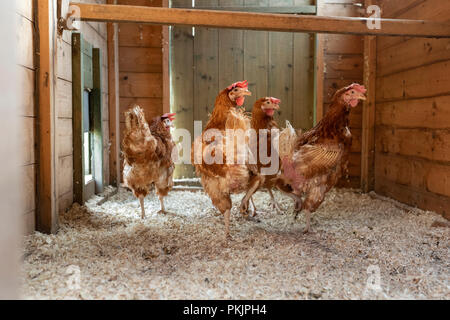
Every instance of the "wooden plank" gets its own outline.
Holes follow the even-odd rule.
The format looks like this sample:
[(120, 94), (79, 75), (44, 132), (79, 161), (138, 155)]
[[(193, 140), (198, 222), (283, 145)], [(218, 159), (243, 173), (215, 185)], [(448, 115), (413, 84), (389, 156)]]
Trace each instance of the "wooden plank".
[(73, 194), (73, 158), (72, 154), (67, 156), (61, 157), (58, 158), (58, 173), (59, 171), (58, 178), (58, 198), (67, 193), (72, 192)]
[(33, 13), (35, 8), (35, 2), (32, 0), (16, 0), (15, 3), (15, 11), (19, 14), (31, 21), (34, 21)]
[(441, 196), (405, 185), (400, 185), (385, 178), (379, 178), (377, 177), (375, 189), (377, 193), (393, 198), (401, 202), (408, 204), (412, 206), (416, 206), (422, 209), (434, 211), (444, 216), (445, 218), (450, 219), (450, 201), (449, 197)]
[(442, 162), (449, 164), (450, 160), (450, 147), (448, 143), (450, 140), (450, 132), (446, 129), (434, 129), (436, 130), (424, 129), (395, 128), (380, 126), (376, 130), (376, 150), (379, 152), (402, 155)]
[(34, 51), (35, 53), (34, 44), (34, 34), (33, 30), (34, 26), (33, 22), (24, 17), (20, 15), (16, 15), (16, 21), (17, 19), (16, 28), (16, 44), (18, 49), (16, 50), (17, 54), (16, 55), (17, 63), (30, 69), (34, 69)]
[[(368, 192), (373, 190), (375, 181), (374, 168), (375, 138), (375, 107), (377, 64), (376, 36), (364, 36), (364, 62), (363, 83), (367, 90), (367, 100), (363, 102), (362, 123), (362, 135), (361, 140), (362, 144), (361, 153), (361, 187), (364, 192)], [(372, 5), (373, 1), (371, 0), (366, 0), (366, 6)]]
[[(294, 6), (288, 6), (290, 7), (282, 6), (261, 7), (255, 6), (244, 6), (246, 7), (238, 6), (233, 6), (232, 0), (231, 0), (229, 5), (222, 5), (222, 1), (220, 6), (212, 8), (208, 6), (195, 6), (195, 9), (205, 9), (227, 11), (252, 12), (265, 13), (281, 13), (285, 14), (289, 13), (293, 14), (297, 13), (298, 14), (316, 14), (316, 6), (312, 5)], [(177, 7), (178, 8), (191, 8), (191, 6)]]
[(362, 36), (348, 35), (324, 35), (324, 51), (326, 55), (335, 54), (341, 55), (343, 54), (347, 55), (354, 54), (362, 54), (364, 47), (364, 42)]
[(93, 70), (93, 62), (91, 57), (83, 53), (84, 57), (83, 58), (83, 64), (82, 69), (83, 67), (84, 84), (84, 88), (94, 89), (93, 88), (93, 76), (92, 78)]
[[(110, 184), (117, 186), (119, 185), (118, 178), (120, 181), (120, 167), (118, 164), (120, 161), (120, 143), (119, 120), (119, 64), (118, 60), (119, 56), (119, 47), (118, 24), (107, 23), (107, 42), (108, 64), (108, 104), (109, 126), (110, 153), (109, 156), (109, 180)], [(113, 4), (116, 0), (108, 0), (108, 4)]]
[[(379, 51), (377, 60), (378, 70), (377, 72), (379, 76), (383, 76), (415, 68), (433, 63), (450, 60), (450, 39), (422, 39), (414, 38), (390, 47), (383, 51)], [(404, 59), (407, 55), (408, 59)]]
[(377, 77), (377, 102), (381, 102), (405, 99), (412, 99), (432, 97), (439, 95), (446, 95), (450, 93), (450, 79), (448, 76), (448, 70), (450, 70), (450, 60), (420, 67), (415, 69), (402, 72), (384, 77)]
[(450, 129), (450, 125), (449, 121), (450, 117), (450, 110), (448, 107), (450, 104), (450, 95), (430, 98), (398, 101), (394, 102), (381, 103), (377, 103), (376, 108), (376, 126), (383, 125), (394, 127), (407, 128), (419, 128), (442, 129)]
[[(313, 34), (293, 34), (293, 101), (292, 99), (293, 113), (292, 117), (294, 128), (310, 129), (313, 125), (314, 119), (314, 55), (315, 39)], [(283, 122), (281, 125), (284, 126)]]
[(330, 79), (353, 79), (361, 77), (363, 73), (363, 57), (358, 55), (334, 55), (330, 56), (326, 56), (326, 63), (325, 78)]
[[(192, 33), (192, 28), (176, 26), (172, 28), (172, 37), (171, 41), (172, 49), (171, 71), (172, 77), (172, 110), (177, 113), (174, 124), (176, 128), (183, 128), (189, 130), (193, 139), (194, 129), (193, 125), (194, 117), (194, 74), (193, 63), (194, 41)], [(195, 177), (194, 170), (192, 165), (177, 165), (173, 176), (177, 178), (188, 177)], [(172, 6), (176, 7), (182, 5), (186, 5), (192, 2), (189, 0), (172, 0)], [(191, 138), (191, 144), (193, 142)]]
[[(80, 20), (85, 21), (118, 22), (151, 23), (155, 24), (199, 26), (212, 28), (216, 27), (242, 29), (265, 30), (291, 32), (311, 32), (349, 34), (406, 36), (423, 37), (450, 37), (450, 24), (427, 21), (403, 20), (394, 20), (382, 19), (382, 29), (368, 29), (366, 25), (368, 18), (334, 17), (281, 14), (254, 13), (223, 11), (143, 7), (94, 4), (84, 4), (75, 2), (70, 4), (80, 7)], [(212, 1), (208, 5), (215, 5), (217, 1)]]
[[(218, 29), (218, 39), (219, 51), (218, 60), (219, 74), (218, 85), (220, 90), (237, 81), (241, 81), (243, 79), (244, 69), (243, 35), (243, 30), (238, 30)], [(243, 6), (243, 0), (219, 0), (219, 5), (224, 6)]]
[(122, 72), (136, 72), (151, 73), (162, 72), (163, 67), (162, 64), (162, 52), (161, 48), (151, 48), (129, 47), (119, 47), (119, 67)]
[(128, 97), (133, 98), (137, 97), (162, 98), (162, 73), (142, 73), (120, 72), (119, 75), (119, 87), (120, 97)]
[(92, 57), (93, 67), (93, 80), (92, 103), (92, 113), (93, 131), (92, 129), (93, 137), (93, 176), (95, 183), (95, 193), (99, 193), (103, 192), (104, 184), (103, 157), (103, 132), (102, 109), (102, 81), (101, 70), (102, 68), (101, 51), (98, 47), (92, 50), (93, 59)]
[(27, 165), (36, 163), (36, 142), (35, 131), (36, 119), (31, 117), (20, 117), (21, 128), (20, 143), (21, 148), (21, 152), (20, 165)]
[(57, 216), (57, 208), (55, 190), (55, 140), (54, 129), (55, 121), (54, 117), (55, 113), (54, 96), (54, 58), (52, 55), (54, 51), (54, 44), (52, 39), (56, 38), (55, 32), (56, 28), (52, 19), (53, 15), (53, 2), (48, 0), (37, 0), (37, 12), (38, 22), (37, 27), (39, 34), (39, 41), (36, 48), (39, 53), (37, 56), (37, 84), (39, 108), (39, 125), (38, 129), (39, 137), (39, 162), (38, 185), (38, 200), (39, 206), (37, 209), (37, 229), (42, 232), (47, 233), (52, 233), (56, 232), (58, 227)]
[(18, 115), (25, 116), (36, 116), (35, 105), (35, 89), (36, 75), (35, 71), (29, 69), (21, 66), (17, 66), (18, 79), (19, 83), (20, 93), (21, 93), (18, 98), (18, 104), (19, 110)]
[(58, 78), (56, 82), (56, 105), (58, 106), (57, 115), (59, 118), (63, 118), (72, 119), (72, 83), (68, 81), (64, 80)]
[(20, 171), (21, 177), (20, 181), (21, 191), (21, 212), (26, 213), (36, 209), (36, 165), (34, 164), (30, 164), (20, 168), (21, 172)]
[[(201, 120), (205, 126), (211, 112), (213, 110), (215, 99), (219, 91), (225, 88), (219, 88), (219, 76), (218, 72), (219, 68), (218, 63), (218, 29), (202, 28), (195, 28), (194, 47), (194, 120)], [(216, 6), (219, 2), (215, 0), (207, 2), (205, 1), (195, 4)]]
[(63, 79), (67, 81), (72, 81), (72, 72), (71, 53), (71, 49), (72, 51), (71, 45), (67, 43), (60, 38), (57, 41), (57, 68), (55, 71), (58, 78)]
[[(268, 77), (269, 57), (268, 53), (269, 37), (269, 32), (265, 31), (260, 31), (244, 30), (244, 73), (243, 78), (249, 81), (249, 89), (253, 95), (246, 98), (246, 109), (250, 111), (253, 107), (255, 101), (261, 97), (268, 95)], [(267, 7), (269, 3), (269, 0), (245, 0), (245, 6), (260, 7)]]
[[(274, 96), (282, 100), (281, 108), (276, 113), (277, 121), (284, 126), (286, 120), (293, 121), (293, 66), (293, 49), (294, 45), (292, 33), (270, 32), (269, 35), (269, 66), (268, 83), (270, 92), (267, 92), (266, 96)], [(293, 5), (293, 0), (269, 0), (269, 6)]]
[(68, 156), (73, 154), (73, 138), (72, 119), (68, 118), (57, 118), (57, 138), (56, 143), (58, 152), (57, 153), (58, 157)]
[[(170, 55), (170, 41), (169, 26), (162, 26), (162, 56), (161, 60), (162, 66), (162, 70), (163, 92), (162, 91), (163, 99), (163, 113), (171, 112), (171, 106), (170, 83), (170, 61), (169, 63)], [(161, 6), (168, 8), (169, 6), (169, 0), (162, 0)]]
[(381, 154), (376, 154), (376, 161), (377, 179), (391, 181), (398, 185), (406, 186), (418, 191), (420, 190), (424, 193), (431, 193), (447, 197), (447, 200), (450, 204), (450, 173), (450, 168), (447, 166), (431, 162), (418, 159), (409, 159), (396, 156)]
[[(315, 77), (314, 82), (315, 91), (314, 89), (315, 94), (314, 98), (315, 102), (314, 117), (314, 125), (320, 121), (323, 117), (324, 113), (324, 74), (325, 69), (324, 52), (324, 36), (320, 34), (315, 34), (315, 63), (314, 67), (315, 71)], [(323, 15), (324, 0), (317, 0), (317, 15), (319, 16)]]
[(118, 34), (120, 46), (141, 47), (161, 47), (162, 37), (161, 30), (161, 26), (130, 23), (121, 23), (119, 25)]
[[(160, 115), (163, 108), (162, 98), (124, 98), (120, 98), (119, 115), (120, 122), (125, 122), (124, 112), (126, 111), (135, 104), (141, 106), (144, 110), (146, 117), (147, 121), (151, 121), (155, 117)], [(178, 112), (176, 117), (178, 119)], [(192, 82), (191, 85), (192, 87)]]
[(82, 52), (83, 41), (80, 33), (72, 33), (72, 76), (73, 120), (73, 172), (73, 199), (80, 204), (84, 204), (84, 165), (83, 156), (84, 152), (83, 141), (83, 93), (84, 89), (83, 60), (85, 56)]

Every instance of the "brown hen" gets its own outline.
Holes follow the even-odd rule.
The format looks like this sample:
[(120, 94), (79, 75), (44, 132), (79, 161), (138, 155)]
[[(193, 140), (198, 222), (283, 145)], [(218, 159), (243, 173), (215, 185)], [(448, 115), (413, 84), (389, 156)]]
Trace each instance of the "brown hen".
[(330, 190), (347, 171), (348, 156), (352, 141), (352, 136), (348, 126), (348, 118), (351, 108), (357, 106), (360, 100), (365, 100), (366, 89), (357, 83), (336, 91), (329, 109), (321, 121), (314, 127), (294, 140), (295, 133), (289, 125), (280, 135), (280, 156), (282, 160), (282, 178), (286, 184), (290, 185), (295, 195), (299, 196), (306, 195), (300, 207), (305, 210), (306, 218), (306, 225), (305, 232), (310, 232), (310, 214), (316, 210), (322, 202), (326, 192)]
[[(227, 135), (225, 130), (239, 130), (243, 133), (250, 128), (250, 119), (238, 107), (243, 105), (246, 95), (251, 95), (247, 88), (247, 81), (234, 83), (220, 92), (215, 101), (214, 109), (205, 128), (202, 133), (194, 142), (193, 159), (197, 175), (201, 178), (201, 182), (205, 191), (211, 199), (214, 206), (224, 215), (225, 223), (225, 232), (227, 239), (230, 235), (229, 225), (230, 221), (230, 211), (232, 207), (231, 194), (249, 191), (241, 203), (241, 212), (246, 212), (251, 194), (259, 187), (260, 181), (255, 165), (250, 165), (247, 160), (248, 144), (248, 139), (238, 142), (235, 135)], [(209, 161), (216, 156), (219, 161)]]
[(124, 131), (124, 136), (122, 144), (122, 150), (124, 158), (124, 162), (123, 177), (125, 186), (131, 189), (136, 197), (139, 198), (141, 209), (141, 217), (145, 219), (144, 199), (150, 191), (153, 184), (159, 197), (161, 208), (160, 213), (165, 213), (164, 203), (163, 199), (168, 193), (173, 185), (173, 181), (172, 176), (174, 168), (174, 164), (172, 160), (172, 151), (175, 146), (171, 136), (170, 129), (175, 114), (167, 114), (154, 118), (148, 125), (142, 108), (138, 106), (134, 107), (125, 112), (125, 121), (126, 127)]

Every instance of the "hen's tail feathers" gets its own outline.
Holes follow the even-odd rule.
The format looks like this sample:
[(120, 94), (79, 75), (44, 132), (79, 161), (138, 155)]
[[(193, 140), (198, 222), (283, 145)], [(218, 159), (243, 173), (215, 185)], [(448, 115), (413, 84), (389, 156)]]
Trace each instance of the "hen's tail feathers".
[(156, 146), (156, 140), (152, 135), (145, 117), (144, 111), (141, 107), (137, 105), (125, 112), (125, 129), (123, 143), (123, 152), (125, 157), (129, 162), (131, 164), (139, 159), (144, 160), (147, 153), (153, 152)]
[(288, 120), (286, 120), (286, 128), (281, 131), (279, 138), (279, 154), (282, 160), (285, 156), (287, 156), (292, 155), (295, 145), (295, 143), (298, 137), (297, 131), (294, 129)]
[(135, 106), (131, 108), (125, 112), (125, 119), (126, 129), (130, 131), (134, 130), (148, 126), (143, 109), (140, 106), (136, 105)]

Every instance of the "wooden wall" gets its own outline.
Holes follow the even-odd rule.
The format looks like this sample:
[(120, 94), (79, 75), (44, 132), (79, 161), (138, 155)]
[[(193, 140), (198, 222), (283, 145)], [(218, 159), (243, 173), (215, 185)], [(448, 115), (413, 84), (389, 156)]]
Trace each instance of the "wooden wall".
[(36, 171), (37, 167), (36, 146), (36, 111), (34, 98), (35, 88), (35, 79), (34, 42), (34, 8), (32, 0), (17, 0), (16, 11), (17, 26), (16, 29), (16, 38), (18, 46), (17, 51), (17, 61), (19, 72), (20, 82), (19, 86), (21, 91), (20, 100), (20, 113), (22, 129), (23, 131), (21, 135), (22, 143), (22, 150), (23, 158), (21, 162), (23, 189), (23, 220), (25, 224), (25, 231), (29, 233), (35, 230), (36, 188)]
[[(124, 117), (124, 113), (131, 105), (136, 104), (140, 105), (144, 110), (148, 120), (163, 113), (163, 26), (139, 24), (132, 24), (120, 23), (119, 28), (119, 85), (120, 107), (119, 113), (120, 125), (120, 143), (122, 140), (122, 136), (125, 121)], [(123, 5), (132, 5), (162, 7), (164, 0), (118, 0), (116, 4)], [(122, 171), (123, 162), (121, 159), (121, 173)]]
[[(326, 112), (331, 101), (332, 96), (336, 90), (355, 82), (362, 83), (363, 79), (363, 53), (364, 45), (362, 36), (345, 35), (325, 34), (320, 37), (323, 42), (319, 48), (323, 46), (323, 71), (324, 75), (323, 88), (323, 112)], [(349, 175), (348, 179), (342, 179), (339, 185), (342, 186), (360, 188), (361, 162), (361, 134), (362, 104), (361, 104), (352, 110), (350, 116), (350, 127), (353, 138), (352, 148), (349, 160)], [(362, 1), (348, 0), (339, 1), (331, 0), (318, 1), (318, 14), (330, 16), (346, 16), (355, 17), (364, 16), (365, 11), (354, 5), (354, 3), (359, 3)]]
[[(72, 89), (71, 32), (64, 30), (63, 37), (57, 39), (57, 66), (55, 71), (57, 76), (56, 85), (56, 124), (55, 128), (56, 134), (56, 153), (58, 158), (56, 167), (58, 208), (59, 212), (66, 210), (73, 202), (73, 150), (72, 127)], [(109, 137), (108, 104), (107, 33), (105, 23), (87, 22), (83, 22), (79, 31), (83, 34), (84, 39), (93, 45), (93, 47), (100, 48), (102, 53), (102, 106), (104, 150), (103, 160), (104, 180), (104, 185), (109, 185)], [(96, 3), (106, 3), (106, 0), (83, 0), (79, 2)]]
[[(450, 39), (435, 39), (379, 37), (377, 43), (376, 141), (375, 172), (375, 187), (377, 192), (405, 203), (438, 212), (450, 219)], [(437, 0), (405, 0), (400, 4), (396, 1), (384, 1), (382, 16), (387, 18), (426, 19), (441, 21), (450, 21), (450, 2)]]
[[(311, 34), (208, 28), (176, 26), (172, 28), (171, 57), (172, 93), (173, 99), (172, 110), (178, 114), (175, 123), (177, 128), (189, 129), (193, 138), (193, 121), (201, 121), (205, 125), (214, 107), (214, 102), (217, 94), (231, 83), (245, 79), (249, 81), (249, 89), (252, 93), (251, 97), (246, 98), (245, 106), (247, 111), (251, 112), (255, 100), (265, 96), (272, 96), (282, 99), (281, 108), (274, 117), (283, 128), (287, 119), (297, 128), (308, 129), (313, 126), (314, 83), (314, 38)], [(255, 7), (291, 7), (314, 4), (312, 0), (197, 0), (194, 5), (202, 7), (224, 7), (229, 6), (250, 8)], [(175, 170), (175, 177), (192, 177), (196, 175), (191, 165), (178, 165)], [(190, 7), (192, 0), (172, 0), (172, 7)]]

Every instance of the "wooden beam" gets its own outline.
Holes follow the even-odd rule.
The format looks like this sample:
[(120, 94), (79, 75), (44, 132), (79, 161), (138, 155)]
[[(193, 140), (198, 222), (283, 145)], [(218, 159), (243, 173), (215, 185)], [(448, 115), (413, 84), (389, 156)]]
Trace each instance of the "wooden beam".
[(72, 118), (73, 134), (73, 200), (81, 205), (84, 205), (84, 188), (85, 184), (84, 177), (84, 163), (83, 158), (84, 154), (83, 137), (83, 99), (84, 83), (85, 81), (83, 72), (84, 58), (83, 50), (84, 42), (81, 33), (72, 33), (72, 106), (73, 114)]
[(103, 153), (103, 128), (102, 105), (102, 60), (101, 49), (93, 47), (92, 52), (93, 70), (92, 68), (93, 78), (92, 105), (93, 111), (92, 109), (93, 118), (92, 116), (93, 134), (93, 150), (94, 154), (93, 161), (93, 176), (95, 183), (95, 193), (98, 194), (104, 192)]
[[(169, 26), (163, 26), (162, 29), (162, 65), (163, 71), (162, 69), (163, 87), (163, 112), (166, 113), (170, 112), (170, 86), (169, 51), (170, 40), (169, 31)], [(169, 0), (163, 0), (162, 6), (168, 8), (169, 6)]]
[(293, 14), (316, 14), (316, 5), (301, 5), (299, 6), (277, 7), (250, 6), (245, 7), (241, 6), (240, 7), (228, 6), (219, 6), (213, 8), (205, 6), (195, 6), (195, 8), (190, 7), (186, 6), (179, 6), (176, 8), (193, 9), (197, 10), (199, 9), (227, 11), (251, 12), (268, 13), (277, 13), (284, 14), (288, 13)]
[(36, 49), (37, 75), (38, 115), (39, 153), (38, 190), (38, 201), (36, 225), (38, 231), (46, 233), (56, 233), (58, 224), (57, 219), (55, 176), (55, 161), (56, 157), (55, 150), (55, 125), (54, 82), (55, 50), (56, 28), (53, 21), (53, 1), (49, 0), (37, 0), (37, 34)]
[[(315, 34), (315, 60), (314, 64), (315, 68), (315, 75), (314, 73), (315, 83), (314, 85), (315, 89), (315, 94), (314, 98), (315, 102), (314, 117), (314, 126), (321, 120), (323, 116), (324, 106), (324, 66), (324, 36), (320, 34)], [(317, 8), (317, 15), (322, 15), (323, 0), (316, 0)]]
[[(108, 92), (109, 98), (108, 102), (109, 118), (109, 138), (111, 145), (110, 144), (109, 166), (110, 184), (117, 186), (120, 184), (120, 140), (119, 142), (120, 135), (120, 126), (119, 121), (120, 117), (119, 112), (119, 63), (118, 34), (118, 25), (114, 23), (107, 23), (107, 30), (108, 64)], [(108, 4), (115, 4), (117, 0), (108, 0)]]
[(367, 99), (363, 105), (361, 148), (361, 187), (364, 192), (368, 192), (374, 189), (375, 182), (374, 169), (375, 141), (375, 109), (376, 73), (376, 58), (377, 54), (376, 49), (376, 37), (372, 36), (364, 36), (364, 63), (363, 82), (367, 90)]
[(204, 27), (261, 30), (288, 32), (305, 32), (347, 34), (397, 36), (445, 38), (450, 38), (450, 24), (418, 20), (381, 19), (381, 29), (367, 29), (368, 18), (344, 17), (333, 17), (302, 15), (255, 13), (224, 11), (169, 8), (133, 6), (118, 5), (86, 4), (74, 2), (70, 4), (79, 7), (80, 16), (75, 18), (83, 21), (114, 22), (145, 23), (168, 25), (200, 26)]

